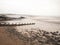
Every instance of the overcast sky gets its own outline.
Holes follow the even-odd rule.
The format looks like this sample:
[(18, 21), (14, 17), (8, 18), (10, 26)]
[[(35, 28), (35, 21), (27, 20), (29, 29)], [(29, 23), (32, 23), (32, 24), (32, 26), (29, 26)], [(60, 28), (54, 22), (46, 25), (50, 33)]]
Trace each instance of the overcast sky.
[(34, 15), (47, 16), (60, 16), (60, 0), (0, 0), (0, 13), (10, 13), (21, 14), (25, 14)]

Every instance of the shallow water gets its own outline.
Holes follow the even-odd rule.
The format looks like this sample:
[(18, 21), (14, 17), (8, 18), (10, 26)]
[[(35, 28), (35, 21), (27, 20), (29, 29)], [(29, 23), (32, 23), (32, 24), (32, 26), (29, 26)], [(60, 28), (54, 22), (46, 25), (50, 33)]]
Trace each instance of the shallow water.
[(34, 19), (38, 21), (37, 24), (37, 26), (41, 29), (48, 31), (60, 31), (60, 18), (58, 17), (45, 17), (41, 18), (41, 17), (36, 19)]

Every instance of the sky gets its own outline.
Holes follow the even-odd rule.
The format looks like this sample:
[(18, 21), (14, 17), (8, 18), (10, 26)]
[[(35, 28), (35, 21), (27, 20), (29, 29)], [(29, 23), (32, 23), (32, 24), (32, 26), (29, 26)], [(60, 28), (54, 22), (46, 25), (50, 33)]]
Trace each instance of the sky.
[(10, 13), (15, 14), (23, 14), (34, 15), (47, 16), (60, 16), (60, 0), (0, 0), (0, 15), (1, 13), (4, 14)]

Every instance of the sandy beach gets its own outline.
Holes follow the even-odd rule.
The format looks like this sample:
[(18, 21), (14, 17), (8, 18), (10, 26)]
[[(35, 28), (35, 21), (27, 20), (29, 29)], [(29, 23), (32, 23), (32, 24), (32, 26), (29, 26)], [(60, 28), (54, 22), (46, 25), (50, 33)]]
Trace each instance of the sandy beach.
[[(50, 17), (50, 18), (49, 17), (47, 18), (47, 17), (28, 17), (32, 19), (32, 21), (34, 21), (35, 22), (35, 25), (24, 25), (24, 26), (0, 26), (0, 45), (55, 45), (55, 42), (54, 41), (55, 41), (55, 37), (54, 37), (54, 41), (53, 41), (54, 43), (51, 43), (51, 41), (49, 43), (46, 43), (47, 40), (49, 38), (50, 39), (51, 36), (50, 35), (51, 33), (50, 32), (53, 32), (52, 34), (53, 36), (56, 36), (54, 35), (54, 32), (58, 31), (59, 33), (60, 34), (60, 19), (57, 18), (52, 18)], [(43, 35), (43, 34), (48, 33), (48, 35), (47, 35), (48, 37), (46, 37), (46, 35)], [(60, 35), (57, 35), (58, 37), (60, 37)], [(58, 45), (59, 42), (58, 43), (56, 43), (56, 45)], [(42, 40), (41, 42), (40, 40)], [(42, 36), (40, 37), (40, 36)], [(42, 39), (41, 38), (42, 37)], [(44, 43), (42, 44), (42, 43)], [(38, 33), (38, 34), (37, 34)], [(57, 33), (56, 34), (57, 34)], [(40, 34), (40, 35), (39, 34)], [(49, 35), (49, 36), (48, 35)], [(59, 39), (60, 39), (60, 38)], [(39, 41), (40, 41), (40, 42)], [(46, 43), (46, 44), (45, 43)]]

